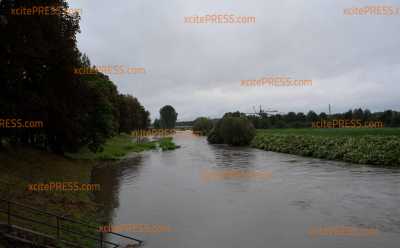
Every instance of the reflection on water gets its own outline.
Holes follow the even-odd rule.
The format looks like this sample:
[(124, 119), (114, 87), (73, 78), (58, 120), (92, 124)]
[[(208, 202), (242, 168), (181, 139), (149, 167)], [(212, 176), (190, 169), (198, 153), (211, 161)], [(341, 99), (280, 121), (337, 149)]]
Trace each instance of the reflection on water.
[(114, 215), (114, 210), (118, 209), (119, 205), (119, 193), (121, 185), (126, 181), (131, 181), (136, 177), (140, 175), (141, 158), (140, 155), (116, 163), (110, 162), (104, 163), (97, 167), (93, 169), (92, 174), (92, 182), (101, 182), (101, 190), (94, 192), (95, 201), (99, 204), (103, 206), (102, 209), (104, 213), (103, 215), (105, 218), (105, 223), (111, 223)]
[[(400, 242), (400, 170), (376, 168), (268, 152), (249, 148), (239, 148), (222, 145), (208, 145), (204, 137), (193, 136), (187, 133), (176, 133), (175, 142), (183, 147), (174, 151), (149, 151), (115, 164), (93, 170), (93, 181), (102, 185), (102, 192), (96, 192), (97, 202), (104, 204), (109, 224), (148, 224), (169, 226), (175, 231), (168, 233), (124, 233), (146, 240), (146, 247), (230, 247), (324, 247), (328, 248), (345, 247), (386, 248), (397, 247)], [(308, 232), (311, 228), (332, 227), (343, 226), (357, 228), (374, 228), (379, 231), (378, 235), (369, 237), (309, 237)], [(205, 169), (212, 170), (239, 169), (246, 172), (271, 171), (272, 177), (266, 180), (255, 180), (248, 178), (217, 180), (204, 183), (200, 175)]]

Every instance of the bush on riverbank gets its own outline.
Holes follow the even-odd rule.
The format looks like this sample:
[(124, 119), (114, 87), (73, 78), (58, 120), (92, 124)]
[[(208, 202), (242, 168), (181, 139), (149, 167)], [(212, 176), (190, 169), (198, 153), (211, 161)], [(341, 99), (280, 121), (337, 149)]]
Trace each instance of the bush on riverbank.
[(279, 152), (299, 155), (332, 160), (339, 160), (353, 163), (392, 166), (400, 166), (400, 137), (396, 136), (376, 136), (368, 135), (355, 137), (347, 136), (341, 136), (335, 137), (307, 135), (279, 134), (258, 133), (251, 143), (253, 147), (269, 151)]
[(251, 141), (255, 135), (255, 130), (251, 122), (244, 116), (235, 116), (235, 112), (234, 114), (229, 113), (224, 115), (224, 117), (218, 122), (210, 133), (207, 139), (209, 143), (215, 144), (219, 144), (223, 143), (235, 146), (240, 146), (249, 145)]

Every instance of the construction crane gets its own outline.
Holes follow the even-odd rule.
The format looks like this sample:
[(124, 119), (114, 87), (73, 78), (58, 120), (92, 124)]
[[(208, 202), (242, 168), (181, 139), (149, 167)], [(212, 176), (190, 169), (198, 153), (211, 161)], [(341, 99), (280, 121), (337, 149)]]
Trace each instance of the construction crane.
[(278, 113), (278, 111), (276, 110), (263, 110), (260, 104), (259, 109), (258, 113), (253, 105), (253, 108), (254, 112), (252, 113), (244, 113), (247, 115), (259, 115), (261, 117), (268, 117), (268, 114), (271, 113)]

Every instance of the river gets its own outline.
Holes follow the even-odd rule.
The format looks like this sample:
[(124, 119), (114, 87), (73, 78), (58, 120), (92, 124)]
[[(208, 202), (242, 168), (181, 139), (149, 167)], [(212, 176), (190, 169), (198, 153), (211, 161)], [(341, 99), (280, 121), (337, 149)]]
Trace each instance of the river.
[[(195, 248), (200, 247), (223, 248), (264, 247), (283, 248), (287, 247), (306, 248), (314, 247), (335, 248), (352, 247), (375, 248), (398, 248), (400, 243), (400, 170), (356, 165), (264, 151), (251, 148), (239, 148), (222, 145), (209, 145), (204, 137), (199, 137), (183, 132), (178, 132), (173, 140), (183, 147), (173, 151), (150, 151), (135, 155), (115, 165), (104, 166), (93, 171), (93, 182), (101, 184), (102, 190), (96, 194), (96, 201), (103, 204), (110, 225), (132, 224), (149, 224), (169, 227), (171, 231), (159, 233), (127, 232), (122, 233), (145, 240), (145, 247), (154, 248)], [(348, 227), (362, 229), (377, 229), (375, 235), (310, 235), (309, 230), (323, 227)], [(232, 171), (234, 169), (250, 172), (268, 172), (272, 176), (264, 178), (249, 177), (223, 178), (205, 181), (202, 173), (206, 170), (210, 172)]]

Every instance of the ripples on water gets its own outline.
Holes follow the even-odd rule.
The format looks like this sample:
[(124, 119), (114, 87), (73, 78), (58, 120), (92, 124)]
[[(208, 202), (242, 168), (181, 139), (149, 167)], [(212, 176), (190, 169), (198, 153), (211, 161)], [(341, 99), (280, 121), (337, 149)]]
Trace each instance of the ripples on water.
[[(221, 145), (208, 145), (204, 137), (177, 134), (174, 141), (183, 148), (173, 151), (149, 151), (121, 162), (117, 165), (100, 168), (93, 172), (93, 181), (102, 184), (102, 191), (96, 196), (98, 201), (105, 204), (109, 221), (115, 224), (141, 223), (169, 225), (175, 229), (174, 233), (154, 235), (146, 234), (128, 234), (147, 240), (147, 247), (230, 247), (320, 247), (331, 248), (344, 247), (385, 248), (398, 247), (400, 240), (400, 171), (395, 169), (384, 169), (269, 152), (248, 148), (240, 148)], [(324, 237), (310, 238), (307, 234), (309, 228), (341, 226), (379, 229), (379, 235), (372, 237)], [(221, 171), (229, 169), (236, 169), (246, 171), (268, 171), (272, 173), (271, 179), (259, 180), (247, 178), (211, 181), (205, 184), (201, 179), (202, 169)]]

